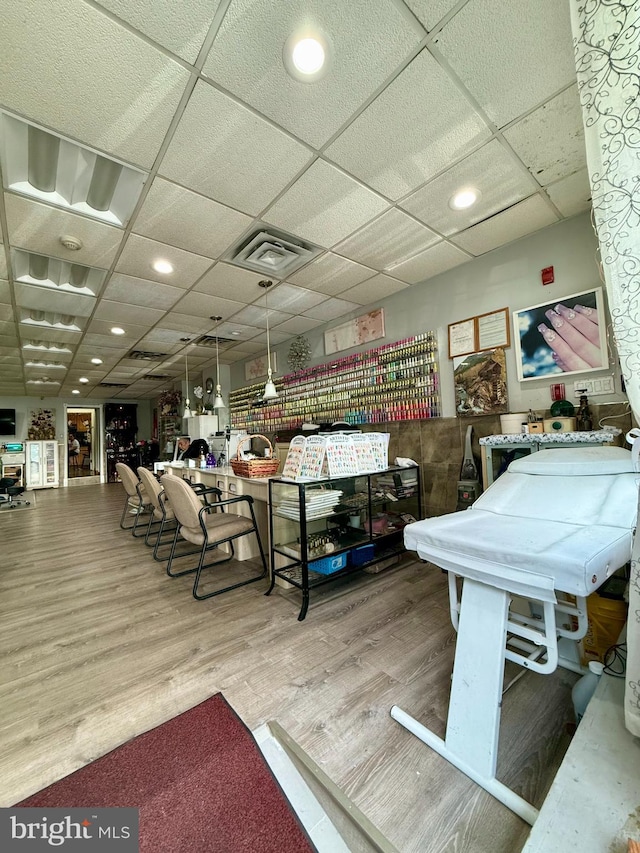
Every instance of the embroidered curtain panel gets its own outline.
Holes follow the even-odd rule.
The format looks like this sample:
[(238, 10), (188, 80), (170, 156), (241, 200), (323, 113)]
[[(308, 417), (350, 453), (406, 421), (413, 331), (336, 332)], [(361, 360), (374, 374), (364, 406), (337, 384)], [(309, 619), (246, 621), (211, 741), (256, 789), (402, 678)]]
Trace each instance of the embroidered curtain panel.
[[(628, 396), (636, 423), (640, 423), (640, 0), (571, 0), (571, 13), (577, 75), (585, 130), (587, 158), (592, 194), (593, 211), (615, 340)], [(627, 638), (628, 649), (625, 700), (625, 723), (633, 735), (640, 736), (640, 534), (635, 541), (632, 560)]]

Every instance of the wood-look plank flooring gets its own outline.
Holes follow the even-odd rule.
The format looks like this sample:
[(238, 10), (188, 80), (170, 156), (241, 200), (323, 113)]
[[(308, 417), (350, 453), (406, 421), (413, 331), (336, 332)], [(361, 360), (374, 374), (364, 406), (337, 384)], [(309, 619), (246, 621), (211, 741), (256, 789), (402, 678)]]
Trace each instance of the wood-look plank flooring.
[[(315, 593), (305, 622), (298, 623), (299, 592), (278, 590), (266, 599), (262, 581), (200, 603), (191, 597), (192, 575), (171, 580), (143, 543), (118, 527), (124, 492), (118, 484), (38, 491), (36, 508), (0, 514), (0, 767), (0, 806), (9, 806), (142, 732), (163, 722), (220, 690), (250, 728), (272, 719), (279, 722), (402, 853), (518, 853), (528, 834), (527, 825), (393, 721), (388, 710), (396, 704), (444, 736), (455, 636), (449, 620), (446, 580), (440, 570), (406, 558), (401, 565), (377, 575), (360, 575)], [(576, 677), (561, 670), (548, 677), (526, 674), (504, 697), (498, 777), (539, 806), (569, 743), (564, 728), (571, 717), (570, 689)], [(236, 563), (218, 571), (242, 573), (247, 567)]]

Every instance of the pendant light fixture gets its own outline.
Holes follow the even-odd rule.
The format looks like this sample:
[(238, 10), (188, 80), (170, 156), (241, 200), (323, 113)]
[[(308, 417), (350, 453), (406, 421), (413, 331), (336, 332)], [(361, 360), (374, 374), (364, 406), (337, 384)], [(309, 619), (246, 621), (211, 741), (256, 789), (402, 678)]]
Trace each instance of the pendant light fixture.
[(185, 411), (184, 409), (183, 419), (187, 419), (192, 417), (192, 413), (190, 409), (189, 390), (188, 365), (188, 356), (185, 350), (185, 368), (186, 388)]
[[(215, 396), (213, 404), (213, 409), (216, 410), (226, 408), (222, 397), (220, 380), (219, 359), (219, 353), (218, 336), (216, 333), (216, 383)], [(220, 321), (222, 319), (221, 315), (216, 317), (211, 317), (212, 320)]]
[(263, 280), (259, 282), (259, 286), (265, 289), (266, 328), (267, 340), (267, 354), (268, 364), (267, 381), (265, 385), (264, 393), (262, 399), (266, 401), (270, 400), (274, 400), (278, 398), (278, 393), (275, 387), (272, 377), (269, 329), (269, 316), (267, 296), (268, 290), (274, 283), (270, 280)]

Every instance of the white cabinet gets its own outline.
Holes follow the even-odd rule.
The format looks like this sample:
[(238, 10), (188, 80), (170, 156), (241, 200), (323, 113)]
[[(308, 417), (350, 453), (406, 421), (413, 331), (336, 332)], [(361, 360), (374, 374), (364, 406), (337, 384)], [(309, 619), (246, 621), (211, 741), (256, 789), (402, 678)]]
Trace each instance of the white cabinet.
[(26, 489), (55, 488), (59, 487), (59, 460), (58, 445), (55, 440), (43, 440), (26, 442)]
[(187, 433), (190, 437), (192, 441), (196, 439), (207, 439), (211, 434), (215, 434), (218, 430), (218, 415), (202, 415), (186, 419), (187, 425)]

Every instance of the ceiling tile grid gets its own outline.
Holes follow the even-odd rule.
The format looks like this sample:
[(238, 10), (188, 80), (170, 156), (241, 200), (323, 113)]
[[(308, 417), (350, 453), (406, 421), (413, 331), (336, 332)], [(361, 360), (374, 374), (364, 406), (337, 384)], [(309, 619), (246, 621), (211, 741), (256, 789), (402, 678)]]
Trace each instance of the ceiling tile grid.
[[(281, 0), (139, 0), (26, 0), (9, 5), (3, 17), (3, 60), (0, 66), (0, 108), (13, 117), (0, 122), (2, 174), (0, 277), (0, 394), (70, 394), (82, 375), (81, 396), (153, 399), (167, 377), (181, 379), (186, 346), (195, 368), (216, 361), (213, 349), (193, 343), (202, 335), (219, 334), (225, 364), (265, 351), (266, 307), (273, 345), (353, 313), (590, 206), (590, 194), (567, 8), (553, 0), (373, 0)], [(273, 230), (272, 241), (306, 241), (317, 255), (293, 272), (274, 274), (273, 257), (256, 273), (234, 263), (234, 253), (262, 231)], [(283, 61), (288, 40), (304, 28), (316, 29), (327, 48), (327, 72), (311, 83), (290, 75)], [(78, 202), (80, 189), (66, 187), (70, 202), (62, 209), (50, 161), (57, 148), (57, 181), (66, 181), (71, 160), (92, 203)], [(452, 195), (470, 185), (480, 192), (477, 203), (464, 211), (451, 209)], [(6, 153), (17, 142), (30, 150), (8, 169)], [(133, 349), (158, 354), (150, 361), (131, 359)], [(257, 284), (265, 277), (275, 282), (267, 297)], [(116, 377), (120, 388), (100, 386)], [(162, 272), (153, 267), (160, 261), (172, 267)], [(126, 334), (116, 337), (111, 330), (117, 324)], [(136, 187), (123, 188), (129, 173)]]

